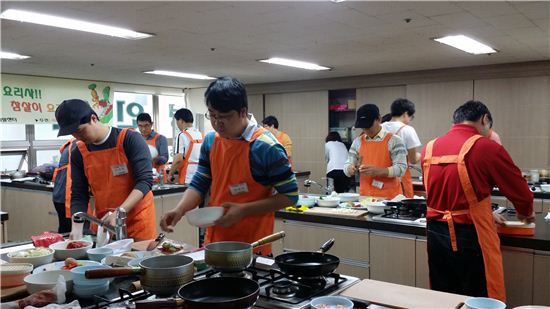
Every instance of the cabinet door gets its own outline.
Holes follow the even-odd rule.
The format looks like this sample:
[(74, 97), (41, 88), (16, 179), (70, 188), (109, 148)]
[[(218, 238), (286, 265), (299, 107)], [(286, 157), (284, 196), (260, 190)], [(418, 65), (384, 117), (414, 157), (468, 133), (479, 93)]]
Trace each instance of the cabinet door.
[[(276, 241), (272, 243), (272, 252), (274, 256), (275, 256), (279, 255), (283, 253), (284, 239), (284, 237), (282, 240)], [(286, 232), (284, 228), (284, 224), (283, 219), (277, 218), (275, 218), (274, 228), (274, 232), (277, 232), (284, 231)]]
[(503, 247), (502, 253), (507, 299), (507, 305), (511, 308), (522, 305), (532, 304), (533, 300), (533, 269), (534, 259), (533, 250), (527, 250), (515, 248)]
[(429, 289), (429, 271), (428, 262), (427, 247), (427, 243), (426, 239), (416, 239), (415, 248), (416, 257), (415, 262), (416, 260), (415, 286), (421, 288)]
[(348, 263), (345, 261), (341, 260), (339, 266), (336, 270), (335, 272), (339, 273), (340, 274), (352, 276), (357, 277), (361, 279), (369, 279), (369, 267), (367, 264), (359, 265)]
[[(183, 217), (174, 228), (174, 232), (166, 236), (167, 238), (172, 239), (186, 243), (194, 246), (198, 246), (199, 239), (198, 228), (190, 225), (185, 217)], [(182, 196), (181, 192), (176, 194), (170, 194), (162, 196), (162, 212), (163, 214), (175, 208)]]
[[(542, 213), (544, 210), (545, 209), (544, 204), (544, 200), (542, 199), (534, 199), (533, 204), (533, 206), (535, 213)], [(550, 200), (547, 200), (548, 208), (550, 209)], [(547, 212), (550, 211), (550, 210), (545, 211)]]
[(379, 233), (373, 231), (370, 235), (370, 279), (411, 286), (415, 286), (415, 239), (411, 238), (406, 235), (385, 233)]
[(546, 200), (542, 200), (542, 213), (544, 214), (548, 214), (546, 213), (550, 212), (550, 199), (544, 199)]
[(533, 305), (541, 305), (550, 306), (550, 252), (543, 252), (544, 254), (539, 253), (535, 251), (534, 260), (533, 295)]
[(156, 225), (157, 234), (161, 232), (160, 227), (160, 220), (163, 214), (164, 214), (163, 209), (163, 201), (162, 196), (154, 196), (155, 215), (155, 219)]

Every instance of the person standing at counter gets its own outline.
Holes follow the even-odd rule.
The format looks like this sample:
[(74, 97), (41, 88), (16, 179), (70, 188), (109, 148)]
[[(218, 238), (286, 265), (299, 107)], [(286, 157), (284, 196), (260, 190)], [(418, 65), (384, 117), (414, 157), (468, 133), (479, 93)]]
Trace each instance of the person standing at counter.
[[(285, 150), (270, 132), (260, 126), (248, 117), (248, 106), (245, 86), (239, 81), (230, 77), (223, 77), (211, 82), (205, 93), (205, 99), (208, 110), (205, 116), (209, 119), (215, 131), (207, 134), (202, 146), (198, 168), (189, 187), (175, 208), (162, 217), (160, 225), (164, 231), (172, 232), (173, 228), (188, 211), (197, 207), (204, 199), (210, 189), (209, 206), (222, 206), (226, 208), (223, 217), (216, 221), (214, 226), (206, 228), (205, 244), (220, 241), (240, 241), (250, 243), (273, 233), (274, 223), (274, 212), (288, 206), (295, 205), (298, 199), (298, 188), (295, 176), (291, 169)], [(271, 254), (271, 245), (265, 245), (253, 251), (265, 255)]]
[(179, 184), (190, 183), (196, 171), (199, 160), (201, 147), (203, 142), (204, 136), (200, 131), (193, 126), (194, 120), (193, 114), (189, 109), (181, 108), (173, 115), (177, 126), (180, 131), (176, 139), (176, 144), (174, 148), (175, 153), (172, 165), (168, 177), (169, 181), (173, 182), (175, 171), (178, 170), (178, 180)]
[(348, 192), (351, 182), (351, 178), (345, 175), (344, 171), (344, 165), (347, 159), (348, 151), (345, 144), (342, 142), (340, 134), (337, 132), (330, 132), (325, 139), (325, 160), (327, 163), (327, 177), (334, 179), (334, 190), (338, 193)]
[[(391, 120), (382, 124), (382, 128), (399, 136), (403, 141), (407, 150), (407, 165), (419, 163), (420, 153), (416, 150), (422, 145), (414, 128), (408, 124), (414, 119), (415, 107), (414, 103), (406, 99), (400, 98), (394, 101), (391, 106)], [(413, 198), (414, 193), (411, 174), (409, 168), (407, 168), (404, 175), (401, 178), (401, 183), (403, 190), (403, 194), (408, 198)]]
[(59, 167), (54, 170), (52, 181), (54, 184), (52, 198), (58, 217), (58, 233), (67, 233), (71, 231), (70, 201), (71, 197), (71, 189), (72, 185), (71, 176), (72, 175), (70, 166), (71, 158), (71, 153), (76, 147), (76, 139), (70, 139), (59, 148), (60, 154)]
[(156, 171), (166, 179), (165, 164), (169, 159), (167, 141), (166, 137), (156, 132), (152, 129), (153, 123), (151, 117), (148, 113), (142, 113), (137, 116), (137, 122), (138, 128), (142, 136), (150, 147), (154, 147), (157, 151), (158, 155), (152, 159), (152, 164)]
[(407, 167), (406, 158), (407, 154), (405, 146), (400, 137), (384, 129), (381, 125), (381, 119), (378, 107), (373, 104), (365, 104), (358, 109), (356, 117), (355, 128), (361, 128), (363, 132), (360, 136), (356, 137), (352, 143), (344, 169), (346, 176), (353, 176), (358, 170), (360, 173), (360, 194), (366, 196), (385, 197), (383, 198), (391, 199), (402, 192), (400, 181), (400, 177), (404, 174)]
[(279, 130), (279, 124), (278, 119), (274, 116), (269, 116), (262, 120), (263, 127), (270, 131), (283, 146), (287, 154), (289, 160), (292, 165), (292, 141), (288, 134), (284, 132)]
[(427, 243), (429, 270), (431, 288), (435, 290), (472, 296), (486, 296), (506, 301), (500, 242), (495, 226), (494, 220), (502, 220), (493, 217), (490, 198), (493, 186), (498, 186), (501, 193), (512, 202), (517, 212), (517, 218), (525, 222), (533, 222), (533, 194), (530, 190), (520, 171), (504, 148), (486, 138), (489, 129), (490, 110), (480, 101), (468, 101), (454, 112), (453, 119), (454, 124), (446, 134), (428, 143), (422, 153), (423, 171), (423, 179), (427, 197)]
[[(72, 184), (70, 208), (72, 214), (79, 212), (86, 212), (90, 196), (89, 188), (95, 197), (95, 217), (102, 218), (108, 212), (120, 207), (124, 208), (128, 214), (126, 221), (128, 236), (138, 240), (154, 239), (156, 235), (156, 228), (155, 211), (152, 192), (152, 161), (147, 145), (142, 137), (137, 132), (127, 129), (114, 128), (100, 122), (97, 115), (87, 102), (79, 99), (70, 99), (62, 102), (54, 113), (60, 128), (58, 136), (71, 134), (80, 141), (77, 146), (71, 153), (71, 178)], [(114, 213), (106, 220), (114, 225), (115, 217)]]

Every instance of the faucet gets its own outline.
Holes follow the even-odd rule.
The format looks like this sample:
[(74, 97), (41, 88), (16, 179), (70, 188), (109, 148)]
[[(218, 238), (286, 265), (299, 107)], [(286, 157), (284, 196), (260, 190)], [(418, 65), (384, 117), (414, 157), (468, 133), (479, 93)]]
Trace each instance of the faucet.
[(304, 185), (307, 189), (307, 193), (309, 193), (309, 189), (313, 183), (318, 186), (322, 189), (325, 190), (325, 195), (330, 195), (334, 189), (334, 179), (333, 179), (329, 177), (324, 177), (320, 179), (322, 179), (326, 180), (327, 184), (327, 186), (326, 187), (313, 180), (309, 179), (309, 178), (304, 180)]
[(72, 216), (87, 220), (96, 224), (100, 227), (102, 227), (106, 229), (115, 235), (115, 239), (118, 240), (127, 239), (127, 229), (125, 221), (127, 217), (127, 214), (124, 208), (118, 207), (115, 212), (116, 216), (115, 222), (115, 226), (110, 225), (109, 223), (104, 220), (101, 220), (84, 212), (77, 212)]

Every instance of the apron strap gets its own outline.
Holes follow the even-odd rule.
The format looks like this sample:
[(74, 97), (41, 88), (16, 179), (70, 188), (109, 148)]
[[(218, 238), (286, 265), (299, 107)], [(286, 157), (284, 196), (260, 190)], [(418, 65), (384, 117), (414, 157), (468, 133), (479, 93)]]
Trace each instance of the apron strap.
[(453, 211), (447, 210), (443, 211), (428, 207), (427, 210), (442, 214), (443, 214), (443, 219), (446, 220), (448, 225), (450, 238), (451, 240), (451, 244), (453, 252), (457, 252), (458, 250), (457, 246), (456, 235), (454, 225), (453, 216), (460, 215), (464, 215), (469, 214), (469, 209), (457, 210)]

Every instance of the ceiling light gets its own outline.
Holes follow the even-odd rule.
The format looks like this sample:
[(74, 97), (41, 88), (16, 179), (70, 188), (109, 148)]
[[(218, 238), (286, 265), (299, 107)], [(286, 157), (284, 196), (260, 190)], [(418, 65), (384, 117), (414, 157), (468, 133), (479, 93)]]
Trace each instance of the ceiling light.
[(347, 0), (330, 0), (331, 2), (336, 3), (340, 3), (345, 1)]
[(471, 38), (464, 35), (456, 35), (454, 36), (449, 36), (433, 39), (436, 41), (456, 48), (471, 54), (488, 54), (495, 53), (498, 51), (486, 45)]
[(12, 53), (8, 52), (0, 51), (0, 57), (1, 59), (5, 59), (20, 60), (30, 58), (30, 56), (20, 55), (21, 54)]
[(318, 65), (313, 63), (294, 60), (282, 58), (278, 58), (277, 57), (273, 58), (266, 59), (260, 60), (257, 61), (261, 62), (282, 65), (287, 66), (304, 69), (311, 70), (330, 70), (331, 68)]
[(49, 15), (13, 9), (9, 9), (0, 14), (0, 18), (49, 26), (88, 32), (134, 40), (146, 38), (153, 35), (149, 34), (137, 32), (127, 29), (88, 22), (68, 18)]
[(147, 71), (142, 73), (160, 75), (171, 76), (176, 77), (193, 79), (206, 80), (211, 80), (216, 79), (215, 77), (211, 77), (206, 75), (198, 74), (187, 73), (170, 71), (158, 70), (155, 70), (151, 71)]

